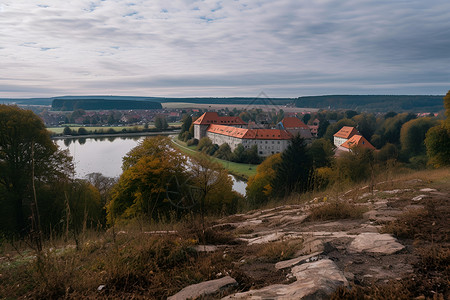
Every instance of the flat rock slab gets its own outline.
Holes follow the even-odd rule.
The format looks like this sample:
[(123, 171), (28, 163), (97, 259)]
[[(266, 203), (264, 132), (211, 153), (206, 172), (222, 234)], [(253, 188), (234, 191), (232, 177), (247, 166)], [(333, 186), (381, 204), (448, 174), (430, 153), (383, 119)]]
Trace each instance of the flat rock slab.
[(222, 299), (309, 299), (328, 299), (328, 295), (336, 290), (339, 286), (348, 285), (348, 283), (342, 272), (338, 268), (334, 262), (328, 259), (324, 259), (316, 262), (308, 263), (293, 268), (293, 274), (297, 279), (297, 281), (288, 285), (278, 284), (268, 286), (258, 290), (253, 290), (246, 292), (233, 294)]
[(400, 251), (406, 247), (402, 246), (395, 238), (388, 234), (370, 233), (361, 233), (353, 240), (348, 249), (351, 252), (364, 252), (381, 254), (388, 255), (396, 253)]
[(184, 288), (176, 294), (166, 299), (170, 300), (176, 300), (195, 299), (199, 297), (202, 297), (215, 294), (237, 284), (236, 280), (230, 277), (231, 276), (227, 276), (222, 278), (215, 280), (208, 281), (197, 284), (191, 285)]
[(302, 263), (308, 262), (312, 260), (317, 260), (319, 255), (322, 254), (322, 251), (318, 252), (317, 252), (307, 255), (305, 255), (288, 260), (279, 262), (275, 264), (275, 268), (280, 270), (281, 269), (289, 268)]

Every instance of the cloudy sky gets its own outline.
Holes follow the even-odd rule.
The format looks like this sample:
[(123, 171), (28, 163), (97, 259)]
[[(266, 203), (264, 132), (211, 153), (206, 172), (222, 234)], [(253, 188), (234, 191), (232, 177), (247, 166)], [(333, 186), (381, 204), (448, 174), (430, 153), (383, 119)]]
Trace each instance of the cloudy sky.
[(450, 1), (446, 0), (237, 0), (212, 1), (182, 0), (66, 0), (1, 0), (0, 5), (0, 97), (37, 97), (71, 95), (197, 96), (256, 96), (262, 91), (271, 97), (337, 94), (444, 94), (450, 89)]

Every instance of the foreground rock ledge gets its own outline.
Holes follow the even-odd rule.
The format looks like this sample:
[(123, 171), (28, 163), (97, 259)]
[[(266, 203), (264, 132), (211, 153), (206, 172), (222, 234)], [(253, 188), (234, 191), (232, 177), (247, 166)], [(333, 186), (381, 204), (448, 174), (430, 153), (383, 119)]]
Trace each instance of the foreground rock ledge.
[(394, 237), (389, 234), (367, 233), (361, 233), (356, 237), (350, 245), (348, 249), (351, 252), (366, 252), (371, 253), (382, 254), (387, 255), (394, 254), (404, 249), (405, 247), (397, 241)]
[(227, 276), (222, 278), (215, 280), (208, 281), (197, 284), (191, 285), (184, 288), (176, 294), (168, 298), (168, 300), (176, 300), (195, 299), (204, 296), (213, 295), (222, 291), (232, 286), (237, 285), (237, 281), (229, 276)]
[(316, 262), (308, 263), (293, 268), (292, 271), (293, 275), (297, 278), (296, 282), (286, 285), (281, 284), (271, 285), (258, 290), (253, 290), (242, 293), (238, 293), (228, 296), (222, 299), (309, 299), (327, 299), (328, 295), (335, 291), (338, 287), (343, 285), (347, 286), (349, 284), (341, 271), (340, 271), (334, 262), (329, 259), (324, 259)]

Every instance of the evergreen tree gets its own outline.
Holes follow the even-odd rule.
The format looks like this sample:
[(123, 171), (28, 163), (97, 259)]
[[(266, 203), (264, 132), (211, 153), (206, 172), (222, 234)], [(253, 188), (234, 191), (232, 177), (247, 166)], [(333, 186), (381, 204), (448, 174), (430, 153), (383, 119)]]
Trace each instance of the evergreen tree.
[(273, 194), (277, 197), (283, 197), (288, 195), (293, 192), (303, 192), (307, 190), (309, 177), (312, 170), (312, 163), (307, 151), (304, 139), (297, 135), (292, 139), (290, 144), (286, 150), (281, 155), (281, 162), (275, 165), (275, 177), (272, 182)]

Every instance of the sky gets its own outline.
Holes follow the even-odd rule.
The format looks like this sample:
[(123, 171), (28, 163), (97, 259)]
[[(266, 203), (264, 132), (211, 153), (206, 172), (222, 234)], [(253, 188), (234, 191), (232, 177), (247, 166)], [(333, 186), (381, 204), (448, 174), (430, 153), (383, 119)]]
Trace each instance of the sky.
[(295, 97), (311, 95), (350, 94), (422, 94), (445, 95), (450, 88), (450, 1), (446, 0), (230, 0), (217, 1), (177, 0), (92, 0), (1, 0), (0, 5), (0, 97), (18, 98), (72, 95), (108, 95), (190, 97), (256, 96), (262, 92), (271, 97)]

